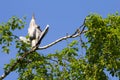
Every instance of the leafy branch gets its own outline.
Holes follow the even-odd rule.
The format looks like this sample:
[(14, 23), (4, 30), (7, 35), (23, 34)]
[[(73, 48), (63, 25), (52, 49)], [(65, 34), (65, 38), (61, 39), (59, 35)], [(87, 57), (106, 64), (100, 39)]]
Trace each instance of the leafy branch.
[[(51, 43), (47, 45), (42, 47), (38, 47), (38, 46), (41, 42), (43, 38), (46, 34), (48, 30), (48, 28), (45, 28), (45, 32), (44, 30), (43, 33), (39, 40), (38, 44), (34, 47), (32, 48), (28, 51), (23, 53), (24, 54), (13, 63), (13, 64), (8, 70), (4, 71), (4, 72), (0, 78), (0, 80), (4, 79), (4, 78), (12, 72), (15, 68), (17, 64), (25, 58), (28, 56), (26, 55), (29, 55), (31, 53), (37, 51), (35, 50), (40, 50), (48, 48), (54, 45), (59, 42), (60, 42), (69, 38), (75, 38), (88, 31), (83, 29), (85, 29), (85, 28), (84, 24), (86, 22), (84, 21), (85, 22), (71, 35), (68, 35), (60, 38)], [(82, 27), (83, 27), (81, 31), (80, 30), (80, 29)]]

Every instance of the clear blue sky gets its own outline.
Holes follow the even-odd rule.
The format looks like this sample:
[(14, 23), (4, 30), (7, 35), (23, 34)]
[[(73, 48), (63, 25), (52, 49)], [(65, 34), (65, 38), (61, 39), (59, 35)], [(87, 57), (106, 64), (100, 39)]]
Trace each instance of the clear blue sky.
[[(120, 12), (120, 1), (118, 0), (79, 0), (0, 0), (0, 23), (4, 22), (8, 22), (7, 21), (10, 17), (15, 16), (21, 17), (25, 16), (27, 17), (26, 22), (25, 28), (23, 30), (15, 32), (15, 34), (24, 36), (27, 34), (27, 29), (29, 25), (30, 20), (33, 13), (35, 14), (37, 23), (38, 24), (41, 26), (41, 29), (44, 29), (47, 24), (51, 25), (49, 31), (47, 35), (44, 39), (41, 45), (41, 46), (49, 43), (57, 39), (58, 38), (63, 36), (67, 33), (71, 34), (70, 33), (74, 32), (77, 27), (81, 25), (84, 19), (88, 14), (93, 13), (97, 13), (105, 17), (109, 14), (115, 13), (116, 11)], [(2, 69), (5, 63), (9, 63), (11, 58), (15, 58), (16, 52), (16, 51), (13, 47), (12, 50), (10, 54), (8, 55), (1, 52), (0, 53), (0, 75), (2, 75), (3, 71), (3, 69)], [(52, 47), (45, 50), (42, 50), (41, 53), (52, 53), (56, 50), (60, 50), (64, 47), (62, 46), (66, 46), (66, 41), (59, 43)], [(14, 72), (13, 72), (3, 80), (17, 80), (17, 76), (19, 76)], [(112, 78), (110, 75), (110, 80), (117, 80), (117, 78)]]

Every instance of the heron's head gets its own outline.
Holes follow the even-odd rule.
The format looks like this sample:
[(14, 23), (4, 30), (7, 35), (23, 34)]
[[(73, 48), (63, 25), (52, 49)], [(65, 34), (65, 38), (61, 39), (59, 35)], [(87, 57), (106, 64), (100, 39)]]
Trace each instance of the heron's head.
[(30, 26), (36, 26), (35, 17), (33, 13), (32, 18), (30, 22)]
[(32, 19), (36, 20), (35, 19), (35, 16), (33, 12)]

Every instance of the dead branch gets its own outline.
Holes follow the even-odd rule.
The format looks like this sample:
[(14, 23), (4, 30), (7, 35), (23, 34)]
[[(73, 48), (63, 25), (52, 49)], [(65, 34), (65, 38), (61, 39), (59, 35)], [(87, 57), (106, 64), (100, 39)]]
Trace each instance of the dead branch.
[(50, 47), (56, 44), (57, 43), (63, 41), (61, 40), (65, 40), (69, 38), (75, 38), (79, 36), (83, 33), (87, 32), (87, 30), (85, 30), (81, 33), (78, 33), (74, 35), (68, 35), (58, 39), (55, 41), (45, 46), (37, 48), (39, 49), (37, 50), (42, 50)]

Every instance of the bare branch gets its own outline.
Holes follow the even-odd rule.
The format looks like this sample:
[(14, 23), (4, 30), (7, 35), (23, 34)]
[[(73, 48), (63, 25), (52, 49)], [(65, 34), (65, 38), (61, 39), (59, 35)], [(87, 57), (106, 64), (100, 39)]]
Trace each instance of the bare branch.
[(83, 32), (82, 30), (82, 33), (78, 33), (74, 35), (68, 35), (58, 39), (55, 41), (45, 46), (37, 48), (39, 49), (37, 50), (40, 50), (45, 49), (50, 47), (63, 40), (65, 40), (69, 38), (74, 38), (79, 36), (83, 33), (87, 32), (85, 29)]
[[(74, 35), (78, 33), (78, 32), (82, 33), (83, 30), (84, 32), (85, 27), (85, 23), (86, 19), (85, 17), (83, 24), (82, 25), (77, 28), (79, 29), (75, 29), (77, 30), (71, 35)], [(82, 27), (82, 31), (81, 29)], [(81, 30), (81, 31), (80, 32), (80, 30)]]

